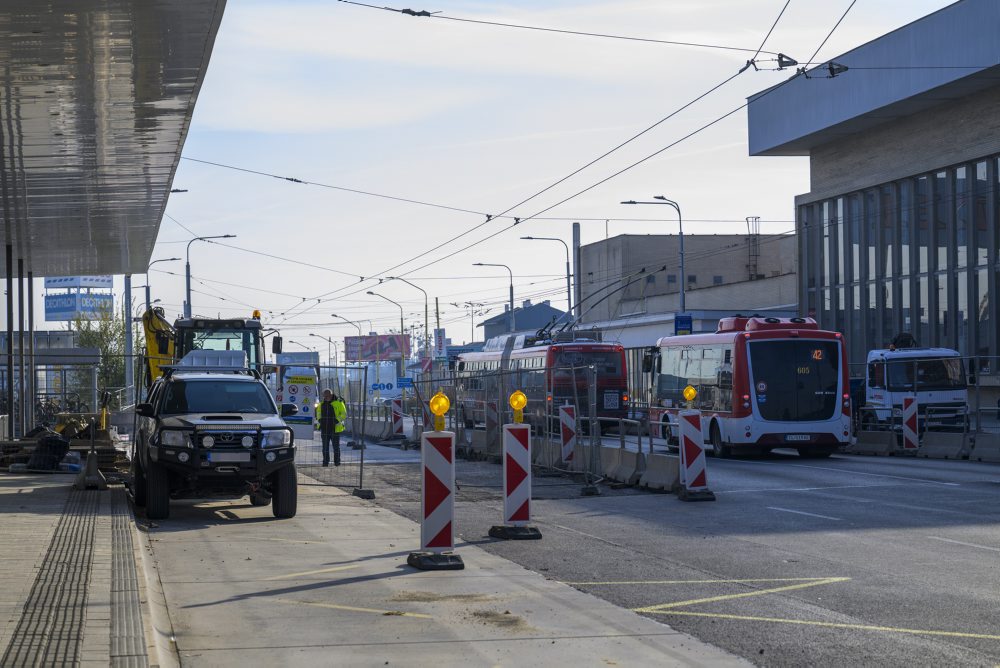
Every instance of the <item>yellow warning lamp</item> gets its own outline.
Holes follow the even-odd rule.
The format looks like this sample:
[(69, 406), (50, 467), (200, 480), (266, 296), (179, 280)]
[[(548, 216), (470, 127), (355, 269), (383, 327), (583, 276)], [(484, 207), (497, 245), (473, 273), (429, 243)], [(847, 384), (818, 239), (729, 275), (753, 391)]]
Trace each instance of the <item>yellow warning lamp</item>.
[(527, 404), (527, 397), (522, 391), (518, 390), (509, 395), (509, 404), (514, 411), (513, 421), (517, 424), (521, 424), (523, 421), (523, 410)]
[(684, 398), (688, 403), (688, 407), (691, 408), (691, 404), (697, 396), (697, 390), (693, 386), (689, 385), (683, 389), (682, 394)]
[(444, 431), (445, 425), (444, 416), (450, 408), (450, 400), (443, 392), (439, 391), (429, 400), (429, 407), (434, 416), (434, 431)]
[(259, 320), (261, 319), (261, 314), (260, 310), (256, 309), (252, 311), (252, 319)]

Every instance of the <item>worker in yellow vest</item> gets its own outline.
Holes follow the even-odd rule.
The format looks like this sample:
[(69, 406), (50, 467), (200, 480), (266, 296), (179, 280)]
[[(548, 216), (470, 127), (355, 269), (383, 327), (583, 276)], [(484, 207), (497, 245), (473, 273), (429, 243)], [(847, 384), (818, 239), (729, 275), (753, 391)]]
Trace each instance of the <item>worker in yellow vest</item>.
[(321, 437), (324, 468), (330, 465), (330, 447), (332, 444), (334, 459), (334, 466), (341, 466), (340, 434), (345, 430), (344, 422), (347, 414), (346, 407), (341, 397), (336, 397), (330, 389), (323, 390), (322, 401), (316, 406), (315, 415), (315, 426), (321, 432)]

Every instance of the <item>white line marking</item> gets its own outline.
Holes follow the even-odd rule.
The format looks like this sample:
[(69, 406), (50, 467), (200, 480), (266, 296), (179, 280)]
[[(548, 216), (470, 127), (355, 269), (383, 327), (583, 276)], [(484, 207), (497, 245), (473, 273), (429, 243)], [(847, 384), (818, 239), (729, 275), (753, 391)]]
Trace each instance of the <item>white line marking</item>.
[(982, 549), (996, 552), (1000, 552), (1000, 548), (991, 547), (944, 538), (943, 537), (927, 536), (927, 538), (931, 539), (960, 545), (970, 547)]
[(961, 486), (961, 483), (943, 482), (926, 479), (869, 473), (857, 471), (849, 469), (837, 469), (833, 468), (808, 465), (797, 465), (793, 464), (790, 466), (830, 471), (854, 475), (860, 475), (894, 479), (912, 481), (948, 486)]
[[(763, 492), (801, 492), (844, 489), (863, 489), (889, 487), (898, 487), (898, 484), (890, 483), (886, 484), (852, 485), (831, 486), (798, 488), (768, 488), (727, 490), (715, 491), (714, 494), (758, 493)], [(872, 501), (852, 499), (852, 502), (863, 503), (872, 503)], [(981, 501), (976, 502), (981, 503)]]
[(808, 516), (825, 519), (836, 521), (843, 521), (839, 518), (822, 515), (806, 512), (788, 509), (777, 507), (766, 507), (769, 509), (785, 512)]

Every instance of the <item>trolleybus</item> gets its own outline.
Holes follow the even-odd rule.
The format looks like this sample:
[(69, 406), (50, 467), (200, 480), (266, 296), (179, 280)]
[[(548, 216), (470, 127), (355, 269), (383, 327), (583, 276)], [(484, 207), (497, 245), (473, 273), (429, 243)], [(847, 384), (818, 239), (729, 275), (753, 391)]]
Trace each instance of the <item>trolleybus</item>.
[(820, 330), (813, 318), (731, 317), (721, 319), (716, 334), (662, 337), (645, 362), (655, 380), (654, 401), (649, 420), (669, 442), (677, 439), (677, 411), (687, 406), (681, 391), (690, 384), (698, 391), (691, 407), (702, 411), (703, 435), (716, 456), (726, 457), (734, 453), (763, 453), (775, 448), (794, 448), (803, 456), (824, 457), (850, 442), (851, 408), (846, 350), (841, 333)]
[(629, 401), (624, 347), (619, 344), (588, 339), (539, 339), (523, 335), (497, 337), (488, 341), (482, 352), (461, 354), (456, 365), (460, 393), (459, 408), (467, 428), (473, 427), (476, 422), (486, 422), (485, 410), (488, 402), (496, 402), (505, 408), (508, 391), (521, 389), (528, 396), (528, 407), (523, 414), (540, 429), (562, 405), (574, 405), (578, 411), (577, 415), (585, 418), (590, 415), (590, 377), (595, 379), (597, 418), (606, 418), (601, 425), (606, 428), (616, 419), (628, 417)]

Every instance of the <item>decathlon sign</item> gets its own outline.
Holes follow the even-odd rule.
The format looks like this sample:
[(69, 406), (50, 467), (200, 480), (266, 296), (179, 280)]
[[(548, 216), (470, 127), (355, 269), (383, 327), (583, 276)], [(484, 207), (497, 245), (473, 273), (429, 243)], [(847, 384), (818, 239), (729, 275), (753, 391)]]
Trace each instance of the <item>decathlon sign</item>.
[(110, 294), (75, 293), (45, 295), (45, 321), (72, 321), (79, 318), (92, 319), (112, 312), (114, 308), (114, 296)]

